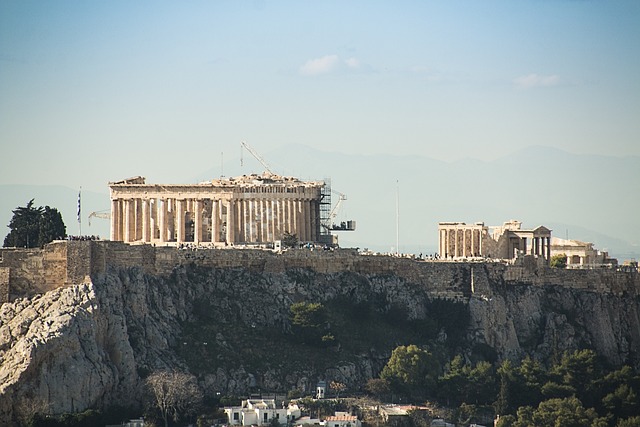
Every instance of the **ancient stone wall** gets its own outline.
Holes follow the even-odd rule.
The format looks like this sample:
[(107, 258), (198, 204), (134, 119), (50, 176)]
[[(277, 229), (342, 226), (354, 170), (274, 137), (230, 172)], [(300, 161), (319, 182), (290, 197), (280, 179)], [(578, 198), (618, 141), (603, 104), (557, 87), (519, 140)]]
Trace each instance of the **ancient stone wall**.
[(42, 291), (46, 291), (62, 287), (66, 284), (68, 255), (68, 245), (64, 242), (54, 242), (45, 246), (43, 252), (43, 269), (44, 279), (42, 283), (38, 284), (39, 287)]
[(167, 276), (178, 266), (193, 265), (206, 268), (241, 268), (260, 273), (282, 273), (291, 269), (309, 269), (324, 275), (348, 271), (369, 276), (393, 276), (424, 286), (431, 295), (446, 298), (467, 298), (474, 292), (489, 292), (485, 285), (488, 281), (510, 285), (524, 284), (540, 286), (556, 285), (607, 293), (640, 295), (640, 275), (612, 270), (569, 270), (553, 269), (529, 256), (515, 266), (500, 263), (416, 261), (412, 259), (358, 254), (356, 250), (344, 249), (332, 251), (297, 249), (279, 253), (254, 249), (178, 249), (174, 247), (155, 247), (151, 245), (131, 245), (120, 242), (96, 241), (53, 242), (43, 250), (1, 249), (0, 267), (10, 272), (3, 275), (9, 283), (9, 300), (73, 284), (83, 283), (90, 277), (115, 269), (139, 268), (150, 275)]
[(40, 292), (40, 288), (45, 281), (44, 270), (44, 262), (43, 251), (39, 249), (12, 249), (0, 249), (0, 268), (5, 268), (9, 270), (9, 301), (19, 297)]
[(0, 304), (5, 302), (9, 302), (9, 291), (10, 269), (7, 267), (0, 267)]

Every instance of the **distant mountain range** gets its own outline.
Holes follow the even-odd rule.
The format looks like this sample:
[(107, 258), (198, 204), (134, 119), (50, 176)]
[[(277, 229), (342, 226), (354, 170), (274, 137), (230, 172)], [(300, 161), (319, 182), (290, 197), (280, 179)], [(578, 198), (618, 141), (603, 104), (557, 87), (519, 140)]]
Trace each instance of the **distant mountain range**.
[[(382, 252), (394, 251), (398, 240), (401, 252), (430, 254), (437, 251), (437, 223), (443, 221), (484, 222), (488, 225), (501, 225), (505, 220), (516, 219), (522, 221), (524, 227), (547, 226), (559, 237), (593, 242), (598, 249), (608, 250), (611, 255), (623, 259), (640, 258), (640, 230), (637, 219), (640, 208), (638, 189), (640, 182), (640, 156), (625, 157), (578, 155), (552, 148), (539, 146), (530, 147), (491, 161), (470, 159), (448, 162), (419, 156), (371, 155), (352, 155), (318, 150), (299, 144), (292, 144), (261, 154), (274, 173), (296, 176), (303, 179), (331, 179), (333, 190), (347, 195), (337, 219), (342, 220), (352, 219), (357, 221), (357, 231), (340, 234), (341, 246), (367, 248)], [(0, 224), (9, 224), (12, 208), (23, 206), (34, 196), (36, 205), (48, 204), (61, 210), (70, 234), (77, 234), (76, 208), (77, 190), (54, 186), (0, 186)], [(83, 193), (83, 234), (97, 234), (108, 237), (109, 221), (96, 218), (89, 227), (85, 217), (91, 212), (110, 208), (106, 182), (105, 193)], [(240, 167), (239, 157), (230, 161), (235, 166), (225, 165), (225, 176), (263, 172), (265, 167), (246, 152)], [(205, 181), (220, 176), (220, 169), (212, 169), (191, 177), (185, 177), (184, 183)]]

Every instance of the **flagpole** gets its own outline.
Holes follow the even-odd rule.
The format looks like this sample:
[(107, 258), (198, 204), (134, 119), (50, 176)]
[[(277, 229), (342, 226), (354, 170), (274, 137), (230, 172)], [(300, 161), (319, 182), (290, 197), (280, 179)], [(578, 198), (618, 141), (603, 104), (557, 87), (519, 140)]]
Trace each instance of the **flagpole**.
[(77, 217), (79, 228), (79, 236), (82, 236), (81, 221), (81, 185), (79, 191), (78, 196), (77, 213)]
[(399, 217), (400, 213), (399, 204), (399, 180), (397, 180), (396, 183), (396, 255), (398, 255), (400, 251), (399, 248)]

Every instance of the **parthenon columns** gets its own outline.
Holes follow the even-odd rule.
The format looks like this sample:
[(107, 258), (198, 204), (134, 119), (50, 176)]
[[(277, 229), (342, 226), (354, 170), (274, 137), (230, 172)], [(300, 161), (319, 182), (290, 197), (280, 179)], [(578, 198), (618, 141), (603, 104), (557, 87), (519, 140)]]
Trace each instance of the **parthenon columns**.
[(203, 201), (198, 199), (195, 200), (195, 205), (194, 210), (195, 208), (194, 223), (194, 243), (200, 243), (203, 239), (202, 231), (203, 208)]
[[(197, 244), (226, 242), (231, 243), (259, 243), (272, 242), (282, 238), (285, 231), (296, 235), (300, 241), (315, 241), (318, 237), (319, 218), (318, 205), (311, 200), (298, 198), (279, 198), (261, 197), (241, 199), (209, 199), (182, 197), (163, 198), (155, 197), (143, 198), (120, 198), (111, 200), (111, 239), (127, 242), (164, 243), (174, 242), (178, 244), (192, 242)], [(224, 229), (224, 236), (220, 235)]]

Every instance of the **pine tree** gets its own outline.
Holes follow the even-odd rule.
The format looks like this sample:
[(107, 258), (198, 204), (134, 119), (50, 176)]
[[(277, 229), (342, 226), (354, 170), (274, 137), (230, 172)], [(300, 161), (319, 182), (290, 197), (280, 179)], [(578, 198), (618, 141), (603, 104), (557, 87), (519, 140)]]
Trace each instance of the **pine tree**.
[(9, 234), (5, 237), (3, 247), (24, 247), (29, 248), (40, 247), (56, 239), (61, 239), (66, 237), (66, 228), (60, 214), (57, 209), (46, 206), (34, 207), (33, 203), (35, 199), (31, 199), (25, 207), (18, 207), (12, 211), (13, 216), (8, 226), (10, 230)]

